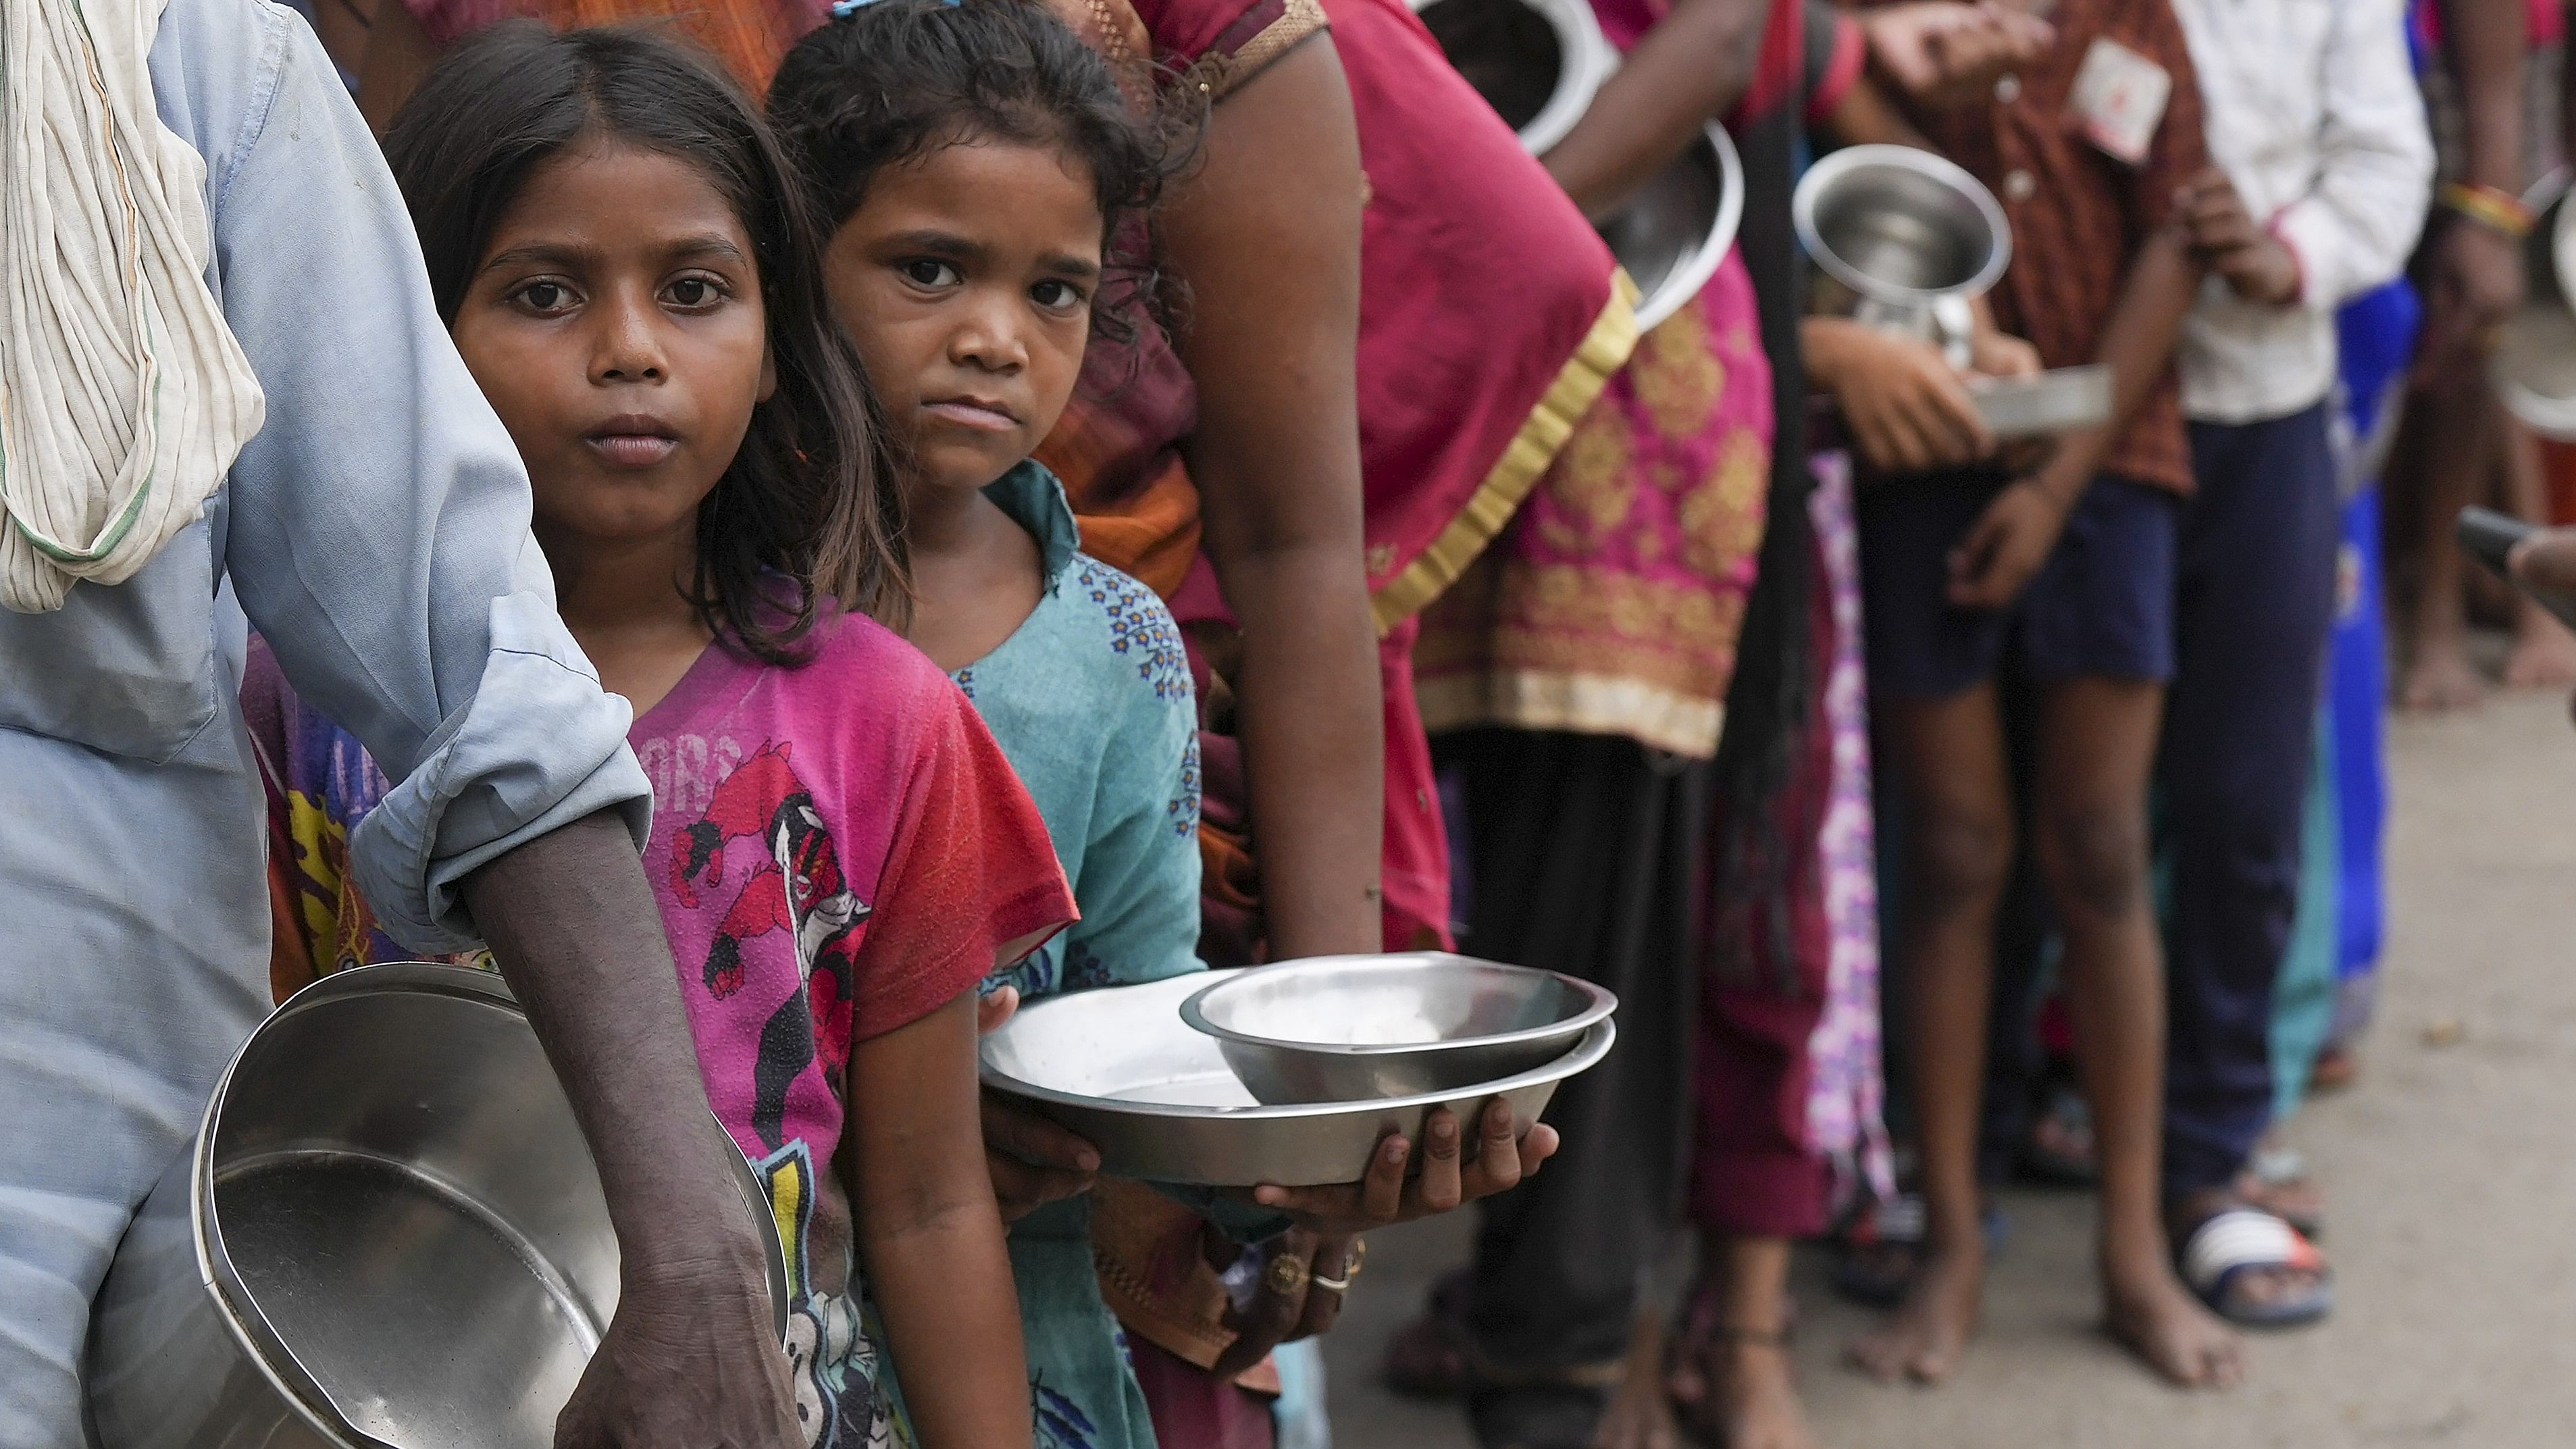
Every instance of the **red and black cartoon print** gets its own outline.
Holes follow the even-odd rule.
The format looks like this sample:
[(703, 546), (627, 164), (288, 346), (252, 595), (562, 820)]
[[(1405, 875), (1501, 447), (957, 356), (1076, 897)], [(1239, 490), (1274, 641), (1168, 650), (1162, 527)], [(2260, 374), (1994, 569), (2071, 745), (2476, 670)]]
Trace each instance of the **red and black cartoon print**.
[(702, 817), (678, 829), (672, 848), (670, 888), (683, 907), (696, 907), (698, 884), (712, 889), (725, 883), (725, 848), (737, 839), (755, 838), (765, 846), (765, 857), (744, 882), (717, 928), (704, 965), (703, 984), (719, 1000), (742, 988), (745, 944), (782, 930), (794, 944), (800, 986), (762, 1028), (757, 1061), (754, 1127), (771, 1150), (781, 1146), (787, 1090), (808, 1063), (818, 1063), (837, 1094), (847, 1060), (854, 959), (859, 927), (872, 912), (846, 881), (837, 850), (809, 792), (790, 766), (789, 745), (772, 742), (743, 761), (716, 788)]

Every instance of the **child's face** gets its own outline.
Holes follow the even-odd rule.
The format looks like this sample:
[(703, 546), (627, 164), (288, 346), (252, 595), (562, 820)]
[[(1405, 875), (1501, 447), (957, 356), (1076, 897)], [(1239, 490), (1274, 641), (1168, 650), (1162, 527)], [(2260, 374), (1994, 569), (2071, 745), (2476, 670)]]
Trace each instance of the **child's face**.
[(897, 440), (908, 449), (913, 486), (979, 489), (1031, 454), (1062, 413), (1079, 372), (1102, 263), (1103, 222), (1088, 170), (1052, 149), (971, 139), (942, 147), (872, 177), (865, 202), (839, 227), (826, 252), (827, 279), (836, 315), (855, 341)]
[(753, 242), (725, 199), (697, 167), (663, 154), (609, 139), (583, 144), (539, 164), (501, 218), (455, 319), (452, 335), (467, 365), (510, 433), (531, 476), (539, 535), (549, 545), (687, 536), (697, 512), (742, 445), (754, 409), (774, 388)]

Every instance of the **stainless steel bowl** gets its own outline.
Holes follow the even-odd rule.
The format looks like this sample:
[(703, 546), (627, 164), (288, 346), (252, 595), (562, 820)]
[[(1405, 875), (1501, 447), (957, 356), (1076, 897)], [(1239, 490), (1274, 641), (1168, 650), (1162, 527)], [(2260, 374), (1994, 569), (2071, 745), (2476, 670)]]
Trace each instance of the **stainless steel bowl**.
[(2057, 434), (2097, 425), (2110, 419), (2114, 399), (2112, 373), (2106, 365), (2091, 364), (2047, 370), (2029, 376), (1969, 379), (1968, 394), (1992, 436), (2000, 441)]
[(1543, 154), (1571, 131), (1617, 64), (1617, 55), (1603, 33), (1587, 0), (1408, 0), (1453, 66), (1514, 130), (1530, 154)]
[(1203, 987), (1238, 973), (1217, 972), (1047, 998), (1025, 1007), (983, 1042), (983, 1078), (988, 1088), (1016, 1098), (1095, 1145), (1109, 1174), (1150, 1181), (1237, 1187), (1266, 1183), (1295, 1187), (1356, 1181), (1364, 1175), (1377, 1143), (1390, 1130), (1416, 1137), (1431, 1109), (1446, 1105), (1471, 1124), (1474, 1112), (1496, 1096), (1510, 1102), (1520, 1133), (1536, 1122), (1560, 1081), (1599, 1062), (1616, 1038), (1611, 1020), (1597, 1020), (1571, 1049), (1536, 1070), (1459, 1090), (1367, 1102), (1269, 1106), (1258, 1104), (1227, 1064), (1216, 1039), (1190, 1028), (1178, 1015), (1178, 1005)]
[(1610, 1016), (1617, 1006), (1612, 992), (1570, 976), (1440, 953), (1305, 958), (1247, 970), (1205, 987), (1182, 1002), (1179, 1014), (1188, 1025), (1215, 1038), (1228, 1065), (1256, 1099), (1264, 1103), (1364, 1101), (1456, 1090), (1541, 1067), (1570, 1050), (1592, 1025)]
[(2528, 294), (2520, 309), (2500, 330), (2488, 366), (2501, 401), (2516, 418), (2541, 436), (2560, 441), (2576, 441), (2576, 309), (2571, 309), (2570, 281), (2576, 281), (2576, 208), (2568, 207), (2569, 177), (2563, 169), (2540, 181), (2524, 198), (2539, 219), (2524, 241)]
[[(159, 1183), (119, 1247), (94, 1311), (85, 1380), (102, 1449), (548, 1449), (555, 1422), (619, 1300), (619, 1254), (590, 1153), (543, 1051), (498, 975), (448, 966), (399, 963), (337, 973), (296, 994), (251, 1036), (220, 1079), (193, 1145)], [(772, 1216), (756, 1180), (740, 1158), (740, 1185), (767, 1242), (778, 1332), (786, 1330), (786, 1279)]]
[(1699, 140), (1649, 181), (1598, 230), (1641, 292), (1635, 315), (1641, 332), (1667, 320), (1706, 286), (1734, 242), (1741, 213), (1743, 189), (1740, 157), (1727, 130), (1710, 122)]
[(2010, 225), (1992, 194), (1967, 171), (1932, 153), (1904, 146), (1866, 145), (1837, 150), (1808, 169), (1793, 195), (1793, 224), (1803, 249), (1829, 277), (1864, 298), (1894, 305), (1928, 307), (1946, 297), (1974, 297), (1989, 289), (2007, 267), (2011, 253)]
[[(1531, 155), (1544, 154), (1571, 132), (1620, 62), (1586, 0), (1408, 0), (1452, 64), (1516, 132)], [(1635, 313), (1641, 331), (1665, 321), (1705, 286), (1734, 241), (1742, 203), (1741, 162), (1725, 128), (1711, 122), (1700, 139), (1648, 182), (1598, 230), (1642, 293)]]

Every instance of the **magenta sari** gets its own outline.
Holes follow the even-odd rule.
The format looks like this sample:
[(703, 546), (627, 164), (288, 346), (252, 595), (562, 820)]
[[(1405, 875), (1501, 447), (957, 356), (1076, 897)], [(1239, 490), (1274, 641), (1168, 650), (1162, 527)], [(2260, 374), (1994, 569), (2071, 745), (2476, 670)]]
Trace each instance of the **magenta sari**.
[[(1451, 67), (1402, 0), (1050, 0), (1051, 6), (1115, 61), (1149, 61), (1176, 70), (1216, 102), (1327, 25), (1351, 93), (1366, 186), (1357, 371), (1367, 573), (1379, 628), (1386, 731), (1385, 939), (1391, 947), (1446, 941), (1449, 917), (1447, 849), (1412, 684), (1415, 615), (1453, 582), (1520, 504), (1636, 343), (1629, 296), (1605, 247), (1538, 164)], [(1232, 625), (1203, 559), (1193, 558), (1197, 498), (1177, 450), (1196, 420), (1192, 382), (1159, 337), (1144, 338), (1144, 356), (1109, 372), (1126, 385), (1084, 391), (1040, 454), (1068, 483), (1089, 547), (1156, 584), (1194, 641)], [(1213, 1360), (1205, 1335), (1183, 1331), (1212, 1317), (1224, 1295), (1208, 1271), (1168, 1290), (1148, 1271), (1173, 1243), (1195, 1251), (1198, 1224), (1176, 1208), (1131, 1195), (1095, 1213), (1095, 1247), (1112, 1266), (1103, 1283), (1129, 1332), (1202, 1369)], [(1211, 927), (1258, 912), (1244, 841), (1223, 832), (1241, 813), (1222, 787), (1238, 775), (1231, 739), (1207, 735), (1208, 828), (1202, 836)], [(1214, 1422), (1244, 1428), (1234, 1384), (1158, 1370), (1143, 1378), (1158, 1427), (1182, 1444)]]
[[(1643, 337), (1497, 544), (1425, 615), (1416, 671), (1425, 722), (1433, 732), (1481, 726), (1618, 735), (1687, 759), (1708, 759), (1715, 753), (1745, 605), (1755, 579), (1770, 480), (1774, 400), (1751, 279), (1732, 251), (1700, 295)], [(1592, 0), (1608, 38), (1624, 52), (1664, 16), (1667, 0)], [(1777, 26), (1770, 45), (1799, 44)], [(1764, 67), (1754, 89), (1763, 91), (1774, 67)]]

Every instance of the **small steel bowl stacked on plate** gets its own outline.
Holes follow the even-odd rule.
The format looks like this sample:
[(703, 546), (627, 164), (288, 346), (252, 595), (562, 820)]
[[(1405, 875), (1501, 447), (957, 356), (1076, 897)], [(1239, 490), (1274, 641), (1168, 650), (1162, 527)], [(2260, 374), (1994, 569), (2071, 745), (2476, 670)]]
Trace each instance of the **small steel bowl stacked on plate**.
[(1417, 1138), (1430, 1111), (1445, 1105), (1466, 1121), (1497, 1096), (1511, 1104), (1519, 1133), (1537, 1121), (1558, 1082), (1597, 1063), (1615, 1040), (1610, 993), (1570, 978), (1443, 955), (1420, 953), (1385, 957), (1320, 958), (1240, 971), (1196, 973), (1144, 985), (1067, 994), (1032, 1003), (983, 1042), (983, 1079), (1095, 1144), (1107, 1173), (1146, 1180), (1220, 1186), (1311, 1186), (1354, 1181), (1364, 1176), (1376, 1144), (1391, 1130)]
[(1599, 986), (1567, 976), (1440, 953), (1310, 958), (1245, 972), (1206, 986), (1182, 1003), (1180, 1015), (1189, 1026), (1217, 1039), (1225, 1061), (1257, 1099), (1268, 1104), (1368, 1100), (1464, 1089), (1533, 1070), (1566, 1055), (1592, 1026), (1613, 1014), (1616, 998)]

